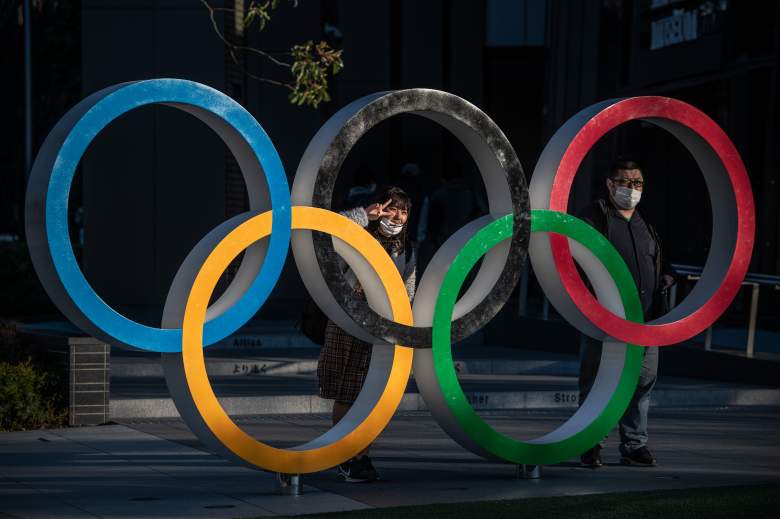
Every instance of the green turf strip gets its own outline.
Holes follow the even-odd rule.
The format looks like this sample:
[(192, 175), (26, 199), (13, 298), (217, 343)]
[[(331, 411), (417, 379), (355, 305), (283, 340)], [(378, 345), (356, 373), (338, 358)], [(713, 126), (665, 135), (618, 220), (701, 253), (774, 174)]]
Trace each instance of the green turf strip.
[[(450, 519), (468, 517), (499, 519), (653, 519), (673, 518), (694, 519), (743, 518), (780, 518), (780, 483), (767, 485), (707, 488), (555, 497), (533, 498), (513, 500), (467, 502), (361, 510), (350, 512), (317, 514), (296, 517), (394, 519), (407, 519), (414, 517)], [(518, 480), (518, 485), (525, 484)]]

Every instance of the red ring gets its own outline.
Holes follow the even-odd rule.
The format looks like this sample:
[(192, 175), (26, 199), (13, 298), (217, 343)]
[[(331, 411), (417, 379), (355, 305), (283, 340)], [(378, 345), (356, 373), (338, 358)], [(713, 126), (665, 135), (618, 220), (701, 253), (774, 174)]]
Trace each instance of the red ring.
[(582, 127), (571, 141), (560, 162), (552, 185), (549, 209), (567, 213), (569, 195), (574, 177), (583, 159), (595, 143), (610, 130), (627, 121), (648, 118), (661, 118), (677, 122), (691, 129), (710, 145), (726, 169), (735, 196), (738, 222), (736, 243), (732, 260), (721, 284), (709, 300), (697, 310), (677, 321), (658, 325), (633, 323), (617, 316), (601, 305), (587, 288), (576, 269), (566, 237), (554, 234), (549, 235), (551, 251), (563, 285), (579, 310), (595, 325), (611, 336), (621, 341), (646, 346), (662, 346), (675, 344), (691, 338), (707, 328), (725, 311), (737, 293), (748, 269), (753, 247), (755, 218), (752, 192), (747, 172), (738, 152), (729, 138), (717, 124), (704, 113), (686, 103), (665, 97), (649, 96), (630, 98), (616, 103), (599, 112)]

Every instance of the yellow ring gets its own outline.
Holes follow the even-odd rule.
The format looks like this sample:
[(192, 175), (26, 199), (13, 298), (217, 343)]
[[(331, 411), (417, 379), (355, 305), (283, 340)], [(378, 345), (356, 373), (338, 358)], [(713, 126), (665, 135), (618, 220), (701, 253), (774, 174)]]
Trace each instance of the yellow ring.
[[(240, 458), (253, 465), (276, 472), (296, 474), (314, 472), (331, 468), (351, 458), (368, 446), (381, 432), (391, 419), (403, 396), (412, 367), (413, 349), (396, 345), (391, 371), (379, 401), (366, 418), (349, 433), (331, 444), (307, 450), (291, 450), (275, 448), (254, 439), (235, 424), (218, 401), (208, 378), (205, 365), (202, 340), (207, 307), (217, 282), (232, 260), (253, 243), (269, 235), (271, 231), (271, 212), (267, 211), (248, 220), (227, 235), (209, 255), (197, 275), (188, 298), (183, 319), (183, 336), (182, 353), (185, 378), (194, 403), (207, 426), (219, 441)], [(297, 206), (292, 208), (292, 230), (306, 229), (324, 232), (339, 238), (363, 255), (378, 275), (388, 295), (394, 320), (403, 324), (413, 325), (412, 311), (404, 284), (393, 261), (375, 238), (357, 224), (342, 215), (319, 208)]]

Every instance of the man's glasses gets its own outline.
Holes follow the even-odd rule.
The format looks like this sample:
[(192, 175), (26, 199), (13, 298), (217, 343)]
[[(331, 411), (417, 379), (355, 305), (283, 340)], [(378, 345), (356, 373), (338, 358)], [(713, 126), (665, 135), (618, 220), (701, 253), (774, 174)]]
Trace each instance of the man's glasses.
[(623, 187), (629, 187), (633, 189), (642, 190), (644, 185), (644, 181), (639, 179), (633, 179), (635, 180), (623, 178), (612, 178), (611, 180), (616, 184)]

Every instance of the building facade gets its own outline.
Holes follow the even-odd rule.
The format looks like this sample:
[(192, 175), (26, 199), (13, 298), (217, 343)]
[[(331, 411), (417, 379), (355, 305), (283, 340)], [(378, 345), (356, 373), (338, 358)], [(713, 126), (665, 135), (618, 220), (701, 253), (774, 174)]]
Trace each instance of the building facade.
[[(481, 107), (506, 132), (529, 176), (542, 149), (554, 131), (579, 110), (599, 100), (638, 95), (664, 95), (684, 100), (711, 116), (733, 140), (747, 165), (757, 206), (757, 241), (750, 270), (770, 274), (780, 273), (780, 228), (777, 209), (780, 123), (777, 101), (780, 58), (780, 9), (776, 3), (694, 0), (575, 0), (559, 2), (540, 0), (448, 0), (304, 1), (281, 5), (264, 31), (242, 29), (243, 0), (210, 1), (211, 6), (234, 10), (215, 12), (213, 23), (202, 3), (191, 0), (82, 0), (73, 25), (80, 33), (80, 56), (64, 62), (76, 75), (81, 97), (118, 82), (155, 77), (181, 77), (205, 83), (235, 97), (259, 120), (277, 147), (290, 180), (310, 138), (335, 111), (363, 95), (391, 89), (421, 87), (448, 90)], [(85, 155), (73, 199), (74, 239), (83, 241), (83, 266), (89, 280), (109, 303), (148, 324), (157, 324), (168, 287), (181, 261), (202, 236), (226, 218), (246, 209), (246, 193), (237, 165), (219, 139), (194, 118), (166, 107), (146, 107), (122, 117), (100, 135)], [(587, 157), (576, 179), (570, 206), (575, 212), (603, 193), (603, 174), (616, 156), (632, 157), (644, 164), (648, 185), (641, 209), (658, 228), (673, 262), (702, 266), (709, 247), (712, 214), (702, 176), (685, 148), (653, 124), (636, 122), (608, 133)], [(397, 182), (404, 163), (419, 164), (421, 189), (428, 194), (453, 178), (469, 177), (479, 192), (475, 165), (458, 141), (430, 120), (406, 114), (385, 122), (368, 132), (349, 155), (337, 186), (337, 200), (355, 183), (371, 178), (381, 184)], [(332, 101), (315, 109), (291, 106), (286, 89), (252, 79), (250, 75), (286, 81), (288, 71), (252, 53), (230, 54), (217, 36), (215, 27), (232, 41), (272, 52), (286, 52), (293, 43), (324, 38), (344, 50), (345, 68), (331, 84)], [(19, 227), (24, 175), (16, 148), (7, 145), (0, 154), (4, 165), (3, 234)], [(271, 301), (260, 313), (265, 318), (296, 318), (304, 290), (290, 259)], [(35, 132), (36, 149), (53, 123), (80, 98), (73, 95), (45, 113)], [(55, 91), (57, 86), (42, 78), (36, 91)], [(4, 85), (10, 96), (22, 92), (18, 81)], [(0, 64), (8, 72), (21, 63), (17, 57)], [(3, 33), (8, 42), (20, 42), (17, 29)], [(40, 54), (38, 68), (56, 67)], [(18, 129), (3, 129), (19, 143)]]

